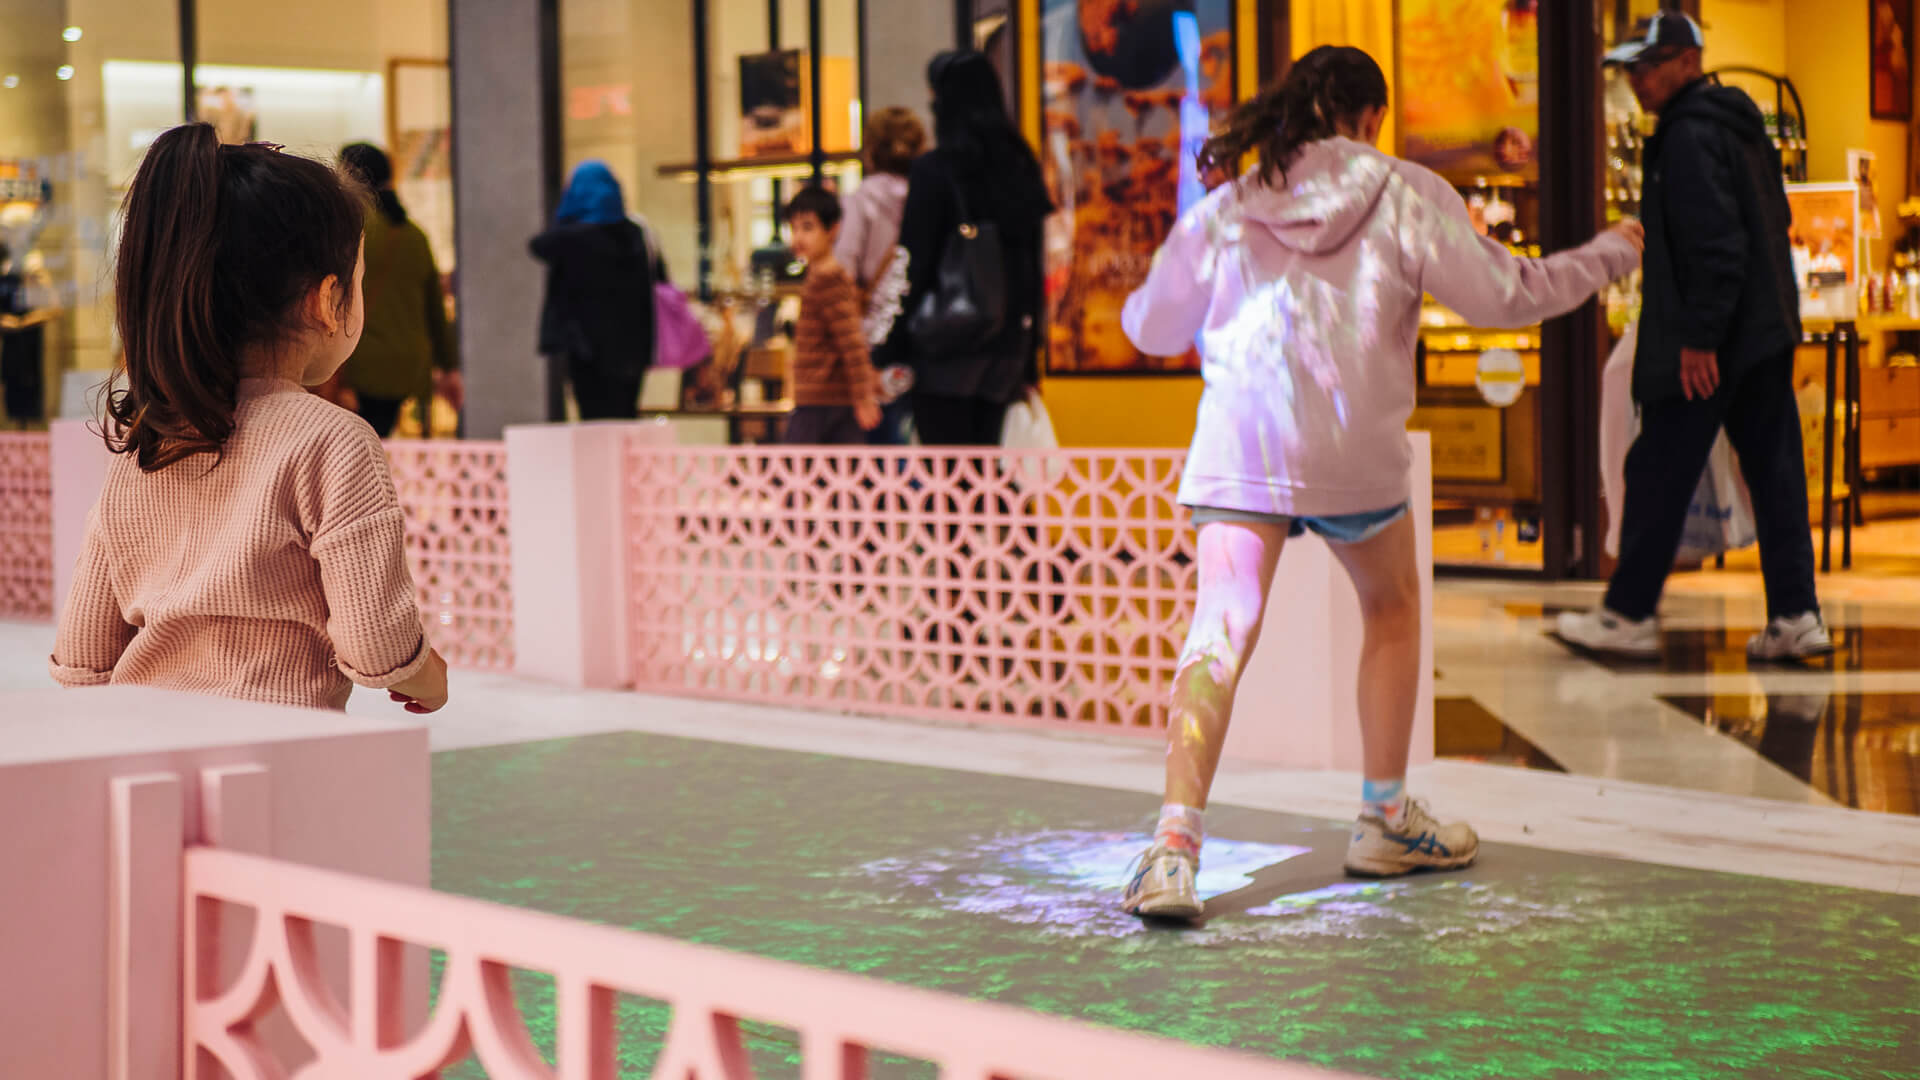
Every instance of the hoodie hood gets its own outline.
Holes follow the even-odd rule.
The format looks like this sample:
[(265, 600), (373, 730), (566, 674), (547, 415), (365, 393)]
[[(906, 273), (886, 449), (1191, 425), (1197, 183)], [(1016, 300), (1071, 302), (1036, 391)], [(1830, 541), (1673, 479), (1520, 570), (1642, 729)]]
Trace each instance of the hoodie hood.
[(1771, 145), (1771, 138), (1760, 110), (1748, 94), (1738, 89), (1720, 85), (1709, 78), (1703, 78), (1680, 92), (1667, 106), (1660, 117), (1661, 128), (1682, 118), (1706, 119), (1719, 124), (1743, 140)]
[(1284, 247), (1306, 254), (1325, 254), (1343, 247), (1371, 217), (1394, 171), (1393, 161), (1375, 149), (1341, 136), (1306, 144), (1279, 186), (1260, 184), (1251, 172), (1241, 182), (1239, 196), (1245, 218), (1265, 226)]

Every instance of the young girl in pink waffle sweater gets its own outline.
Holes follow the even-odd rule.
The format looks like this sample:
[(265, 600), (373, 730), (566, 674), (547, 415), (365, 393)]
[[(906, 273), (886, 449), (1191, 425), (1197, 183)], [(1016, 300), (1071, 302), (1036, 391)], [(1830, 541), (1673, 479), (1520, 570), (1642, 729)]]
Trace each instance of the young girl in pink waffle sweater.
[(1180, 494), (1198, 525), (1199, 592), (1172, 699), (1165, 799), (1154, 841), (1127, 884), (1123, 906), (1140, 915), (1193, 919), (1203, 911), (1195, 886), (1206, 806), (1241, 673), (1249, 663), (1282, 544), (1311, 530), (1326, 540), (1355, 583), (1365, 626), (1358, 687), (1365, 769), (1361, 813), (1345, 854), (1349, 872), (1374, 876), (1466, 866), (1477, 854), (1477, 835), (1465, 824), (1442, 824), (1404, 790), (1419, 673), (1422, 620), (1414, 525), (1408, 518), (1410, 453), (1405, 429), (1415, 403), (1415, 344), (1424, 293), (1479, 325), (1521, 326), (1567, 312), (1638, 265), (1642, 235), (1636, 222), (1617, 227), (1579, 248), (1542, 259), (1519, 259), (1479, 234), (1460, 195), (1435, 173), (1374, 149), (1388, 105), (1385, 76), (1366, 52), (1323, 46), (1298, 59), (1285, 79), (1239, 108), (1201, 153), (1201, 168), (1231, 171), (1251, 152), (1259, 165), (1184, 213), (1124, 312), (1125, 331), (1146, 354), (1179, 355), (1199, 340), (1205, 388)]
[(364, 420), (305, 392), (331, 376), (354, 350), (363, 328), (361, 240), (365, 203), (334, 169), (263, 144), (223, 146), (209, 125), (193, 124), (166, 131), (150, 148), (129, 191), (117, 263), (117, 322), (125, 353), (107, 405), (106, 439), (115, 455), (87, 531), (49, 667), (63, 685), (133, 684), (335, 710), (344, 708), (354, 683), (387, 691), (412, 712), (434, 712), (447, 702), (446, 665), (426, 642), (403, 552), (404, 523), (381, 443)]

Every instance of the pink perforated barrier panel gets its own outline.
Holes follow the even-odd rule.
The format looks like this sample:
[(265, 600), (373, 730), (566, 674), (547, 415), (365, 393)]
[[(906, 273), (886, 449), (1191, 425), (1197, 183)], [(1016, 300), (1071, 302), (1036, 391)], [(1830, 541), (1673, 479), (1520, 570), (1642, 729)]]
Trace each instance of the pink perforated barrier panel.
[(407, 516), (407, 550), (421, 608), (432, 643), (454, 667), (507, 670), (513, 667), (511, 559), (505, 444), (485, 441), (394, 441), (387, 444), (399, 500)]
[(1088, 726), (1150, 734), (1164, 729), (1170, 690), (1196, 583), (1192, 532), (1174, 498), (1184, 454), (1174, 450), (931, 450), (658, 447), (635, 441), (629, 446), (626, 485), (631, 649), (637, 690), (909, 716)]
[[(314, 1056), (295, 1076), (399, 1080), (428, 1076), (472, 1054), (490, 1076), (548, 1080), (606, 1080), (623, 1075), (618, 1030), (619, 994), (666, 1002), (673, 1014), (651, 1076), (660, 1080), (750, 1080), (755, 1075), (742, 1034), (741, 1021), (761, 1021), (796, 1032), (805, 1080), (857, 1080), (866, 1076), (869, 1051), (882, 1050), (935, 1063), (946, 1080), (1110, 1080), (1117, 1077), (1204, 1077), (1210, 1080), (1329, 1080), (1331, 1073), (1105, 1029), (1035, 1013), (745, 955), (213, 848), (192, 848), (185, 855), (187, 999), (182, 1016), (187, 1080), (209, 1080), (224, 1073), (240, 1080), (284, 1076), (295, 1063), (276, 1060), (256, 1025), (279, 1006)], [(407, 945), (445, 950), (444, 974), (433, 1014), (418, 1031), (407, 1030), (400, 959)], [(549, 1063), (534, 1043), (514, 993), (514, 970), (544, 973), (555, 981), (556, 1061)], [(215, 903), (250, 909), (254, 930), (250, 953), (239, 964), (224, 964), (204, 917)], [(320, 970), (316, 933), (327, 926), (345, 930), (352, 992), (342, 1001)], [(238, 968), (238, 979), (225, 983), (220, 973)]]
[(0, 617), (50, 618), (53, 610), (53, 543), (52, 484), (49, 442), (46, 433), (0, 433)]

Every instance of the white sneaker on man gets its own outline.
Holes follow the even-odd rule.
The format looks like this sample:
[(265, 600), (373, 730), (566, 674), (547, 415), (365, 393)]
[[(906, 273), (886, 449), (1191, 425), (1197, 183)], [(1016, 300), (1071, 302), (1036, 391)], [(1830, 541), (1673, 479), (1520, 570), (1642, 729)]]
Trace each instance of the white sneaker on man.
[(1775, 618), (1766, 630), (1750, 639), (1747, 650), (1750, 661), (1773, 662), (1787, 660), (1799, 660), (1829, 655), (1834, 652), (1833, 642), (1818, 612), (1810, 612), (1791, 618)]
[(1657, 616), (1641, 620), (1630, 620), (1603, 607), (1590, 612), (1560, 614), (1557, 623), (1557, 635), (1570, 644), (1596, 653), (1611, 654), (1641, 659), (1657, 659), (1661, 654), (1662, 640)]

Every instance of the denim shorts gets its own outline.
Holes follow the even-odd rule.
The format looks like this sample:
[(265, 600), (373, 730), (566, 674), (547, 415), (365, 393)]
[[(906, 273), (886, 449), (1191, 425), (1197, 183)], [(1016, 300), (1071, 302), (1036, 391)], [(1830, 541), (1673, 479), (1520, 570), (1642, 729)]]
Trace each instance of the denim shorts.
[(1312, 517), (1294, 517), (1267, 513), (1198, 506), (1191, 508), (1195, 527), (1217, 522), (1245, 524), (1282, 525), (1288, 527), (1288, 537), (1297, 538), (1311, 531), (1331, 543), (1352, 545), (1373, 539), (1390, 526), (1408, 514), (1411, 504), (1404, 502), (1389, 509), (1349, 514)]

